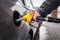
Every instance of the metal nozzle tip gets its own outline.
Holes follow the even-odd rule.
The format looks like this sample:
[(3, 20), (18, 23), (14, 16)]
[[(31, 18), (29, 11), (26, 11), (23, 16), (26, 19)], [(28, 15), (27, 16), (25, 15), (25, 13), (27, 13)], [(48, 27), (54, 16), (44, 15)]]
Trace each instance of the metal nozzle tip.
[(21, 21), (23, 19), (21, 18), (20, 18), (15, 21)]

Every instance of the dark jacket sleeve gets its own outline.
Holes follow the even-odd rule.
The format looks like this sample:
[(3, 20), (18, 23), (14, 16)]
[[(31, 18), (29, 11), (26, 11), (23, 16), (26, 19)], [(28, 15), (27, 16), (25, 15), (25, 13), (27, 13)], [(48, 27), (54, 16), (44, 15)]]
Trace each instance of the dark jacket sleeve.
[(60, 4), (60, 0), (47, 0), (44, 2), (43, 3), (38, 10), (38, 11), (42, 17), (46, 17), (49, 13), (50, 15), (50, 13), (52, 10), (57, 8)]

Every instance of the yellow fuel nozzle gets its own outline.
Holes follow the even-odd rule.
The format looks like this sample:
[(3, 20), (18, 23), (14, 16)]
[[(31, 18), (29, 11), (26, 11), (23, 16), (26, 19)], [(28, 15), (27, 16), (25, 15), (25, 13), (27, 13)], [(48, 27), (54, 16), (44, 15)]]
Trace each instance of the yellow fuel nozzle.
[(22, 17), (23, 19), (23, 21), (24, 19), (29, 26), (30, 22), (32, 19), (34, 15), (34, 12), (33, 11), (29, 11), (29, 13), (28, 11), (26, 15)]

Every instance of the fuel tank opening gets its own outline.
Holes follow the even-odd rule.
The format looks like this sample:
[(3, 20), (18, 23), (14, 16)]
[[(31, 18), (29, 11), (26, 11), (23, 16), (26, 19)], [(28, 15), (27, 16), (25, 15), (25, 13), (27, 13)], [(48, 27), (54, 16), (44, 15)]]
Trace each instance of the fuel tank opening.
[(19, 22), (17, 21), (16, 20), (22, 17), (19, 12), (15, 10), (13, 13), (13, 21), (16, 26), (20, 26), (21, 22), (20, 20)]

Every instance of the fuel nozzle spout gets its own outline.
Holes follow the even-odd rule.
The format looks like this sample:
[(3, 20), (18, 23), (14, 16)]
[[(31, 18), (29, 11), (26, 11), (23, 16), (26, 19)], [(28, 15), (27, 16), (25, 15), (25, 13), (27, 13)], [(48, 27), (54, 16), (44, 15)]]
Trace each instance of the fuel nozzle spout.
[(27, 12), (26, 15), (25, 15), (21, 18), (20, 18), (15, 21), (21, 21), (22, 20), (26, 21), (26, 22), (29, 26), (31, 19), (32, 21), (33, 15), (34, 17), (34, 12), (30, 11), (31, 12)]

